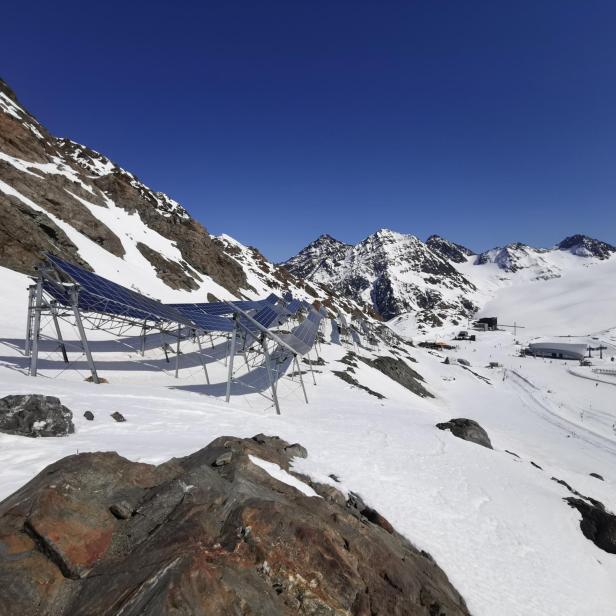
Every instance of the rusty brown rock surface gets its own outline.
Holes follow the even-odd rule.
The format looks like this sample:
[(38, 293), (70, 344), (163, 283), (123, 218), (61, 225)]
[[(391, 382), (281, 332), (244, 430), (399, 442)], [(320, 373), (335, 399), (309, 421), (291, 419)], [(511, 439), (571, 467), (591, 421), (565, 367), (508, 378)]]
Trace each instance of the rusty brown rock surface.
[(279, 482), (249, 458), (249, 454), (273, 463), (290, 472), (291, 457), (307, 453), (300, 445), (291, 445), (276, 437), (258, 435), (252, 439), (221, 437), (192, 455), (157, 466), (133, 463), (114, 453), (88, 453), (68, 457), (54, 463), (0, 505), (0, 613), (10, 615), (199, 615), (235, 614), (272, 616), (279, 615), (468, 615), (464, 601), (429, 555), (416, 549), (392, 528), (389, 522), (354, 494), (348, 498), (331, 486), (324, 486), (298, 474), (321, 496), (308, 496), (286, 483)]

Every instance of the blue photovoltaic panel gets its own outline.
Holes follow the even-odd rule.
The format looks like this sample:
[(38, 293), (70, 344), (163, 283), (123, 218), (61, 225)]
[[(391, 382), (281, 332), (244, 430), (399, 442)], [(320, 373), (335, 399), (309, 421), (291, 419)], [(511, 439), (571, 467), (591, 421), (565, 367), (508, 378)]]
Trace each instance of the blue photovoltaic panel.
[[(229, 302), (209, 302), (207, 303), (193, 303), (169, 304), (169, 306), (182, 310), (185, 308), (197, 308), (205, 313), (213, 315), (229, 315), (233, 313), (233, 308)], [(253, 310), (258, 310), (267, 305), (274, 305), (279, 299), (277, 295), (272, 293), (267, 298), (260, 300), (249, 300), (233, 301), (233, 305), (244, 311)]]
[(210, 332), (231, 332), (234, 328), (234, 321), (228, 317), (205, 313), (196, 305), (184, 304), (186, 305), (178, 305), (177, 310), (187, 317), (201, 329)]
[(303, 307), (303, 302), (297, 299), (292, 299), (286, 307), (290, 314), (294, 315), (295, 314)]
[[(79, 309), (88, 312), (95, 312), (143, 320), (164, 321), (187, 325), (191, 325), (190, 320), (177, 310), (129, 289), (52, 255), (47, 255), (50, 262), (59, 270), (66, 274), (79, 286), (78, 303)], [(65, 303), (62, 299), (56, 298)]]
[(289, 334), (281, 334), (280, 338), (300, 355), (308, 353), (314, 344), (318, 332), (319, 326), (322, 316), (319, 312), (312, 310), (306, 319)]

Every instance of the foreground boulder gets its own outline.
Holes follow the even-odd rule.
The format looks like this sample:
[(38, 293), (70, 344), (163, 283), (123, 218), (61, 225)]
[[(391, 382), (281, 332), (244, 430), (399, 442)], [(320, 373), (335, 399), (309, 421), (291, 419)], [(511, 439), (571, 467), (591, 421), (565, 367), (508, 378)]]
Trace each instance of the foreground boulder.
[(492, 447), (488, 434), (476, 421), (465, 418), (456, 418), (446, 422), (437, 424), (436, 427), (442, 430), (449, 430), (457, 437), (491, 449)]
[(115, 453), (89, 453), (67, 457), (48, 467), (0, 506), (0, 613), (50, 615), (208, 615), (228, 614), (273, 616), (280, 615), (460, 615), (469, 613), (462, 598), (429, 555), (414, 548), (385, 519), (354, 495), (348, 499), (333, 487), (312, 482), (309, 478), (288, 474), (291, 457), (307, 453), (300, 445), (290, 445), (279, 438), (259, 435), (249, 440), (223, 436), (195, 454), (156, 466), (130, 462)]
[(30, 437), (48, 437), (65, 436), (74, 432), (74, 425), (72, 421), (73, 414), (67, 407), (63, 406), (58, 398), (36, 394), (28, 395), (11, 395), (0, 399), (0, 432)]

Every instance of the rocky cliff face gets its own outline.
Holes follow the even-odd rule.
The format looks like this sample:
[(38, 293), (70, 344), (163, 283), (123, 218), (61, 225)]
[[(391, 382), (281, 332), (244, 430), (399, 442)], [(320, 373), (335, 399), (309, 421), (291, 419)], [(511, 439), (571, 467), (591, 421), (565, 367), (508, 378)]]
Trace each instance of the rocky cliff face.
[(469, 257), (475, 254), (473, 251), (460, 244), (455, 243), (448, 240), (437, 235), (431, 235), (426, 241), (426, 245), (435, 253), (447, 260), (457, 263), (465, 263)]
[(0, 505), (0, 613), (11, 614), (125, 616), (248, 614), (329, 616), (468, 615), (464, 601), (432, 558), (397, 533), (388, 521), (354, 494), (344, 495), (335, 488), (292, 473), (291, 458), (308, 454), (302, 446), (259, 434), (250, 440), (223, 436), (193, 455), (155, 466), (130, 462), (113, 452), (72, 455), (53, 464)]
[(322, 236), (284, 264), (291, 273), (327, 284), (345, 296), (371, 304), (383, 318), (389, 319), (403, 312), (416, 312), (420, 322), (437, 324), (446, 319), (461, 319), (471, 315), (475, 308), (472, 299), (475, 288), (447, 259), (414, 236), (381, 229), (355, 246), (350, 246), (326, 236)]
[(594, 257), (603, 260), (610, 258), (616, 251), (616, 247), (605, 242), (591, 238), (585, 235), (576, 234), (568, 237), (561, 241), (557, 246), (558, 249), (568, 251), (578, 256), (585, 257)]

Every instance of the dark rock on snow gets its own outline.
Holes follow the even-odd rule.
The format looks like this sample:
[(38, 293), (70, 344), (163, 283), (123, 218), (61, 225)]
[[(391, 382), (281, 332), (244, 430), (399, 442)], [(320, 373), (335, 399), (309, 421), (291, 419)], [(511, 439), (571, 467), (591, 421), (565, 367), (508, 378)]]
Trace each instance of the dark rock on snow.
[[(195, 454), (156, 466), (131, 462), (114, 453), (85, 453), (64, 458), (46, 469), (0, 505), (0, 614), (128, 616), (249, 614), (256, 615), (455, 615), (468, 614), (464, 601), (432, 558), (401, 537), (383, 517), (354, 495), (348, 500), (333, 487), (310, 482), (324, 498), (306, 496), (251, 462), (248, 453), (273, 463), (288, 471), (293, 447), (279, 438), (260, 435), (251, 440), (223, 436)], [(230, 462), (219, 468), (212, 465), (227, 451), (233, 454)]]
[(111, 417), (117, 422), (125, 422), (126, 420), (124, 416), (120, 413), (119, 412), (115, 412), (111, 414)]
[(570, 506), (578, 510), (582, 516), (580, 527), (585, 537), (592, 541), (598, 547), (606, 552), (616, 554), (616, 515), (606, 511), (602, 503), (595, 500), (589, 503), (580, 498), (569, 497), (564, 499)]
[(95, 420), (94, 419), (94, 414), (90, 411), (86, 411), (84, 414), (84, 418), (89, 421)]
[(604, 478), (600, 474), (592, 472), (592, 473), (589, 474), (590, 476), (598, 479), (602, 481), (604, 481)]
[(436, 427), (442, 430), (449, 430), (457, 437), (474, 443), (492, 449), (491, 443), (487, 433), (476, 421), (465, 418), (456, 418), (446, 422), (437, 424)]
[(58, 398), (36, 394), (28, 395), (11, 395), (0, 399), (0, 432), (30, 437), (48, 437), (65, 436), (74, 432), (74, 426), (72, 420), (73, 414), (67, 407), (63, 406)]
[(418, 396), (431, 398), (435, 397), (422, 385), (424, 378), (416, 371), (408, 366), (404, 360), (387, 356), (381, 356), (377, 357), (373, 360), (362, 356), (357, 356), (358, 359), (375, 369), (379, 371)]

